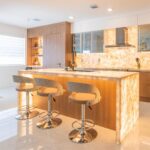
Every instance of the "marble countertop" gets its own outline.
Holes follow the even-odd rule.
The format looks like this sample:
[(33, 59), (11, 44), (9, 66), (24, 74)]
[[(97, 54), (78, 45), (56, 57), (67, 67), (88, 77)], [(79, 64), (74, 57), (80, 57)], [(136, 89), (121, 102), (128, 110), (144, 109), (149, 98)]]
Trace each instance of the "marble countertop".
[(123, 71), (136, 72), (150, 72), (150, 70), (149, 70), (146, 68), (140, 68), (142, 69), (134, 68), (78, 68), (81, 69), (85, 69), (90, 70), (88, 69), (93, 70), (99, 71), (97, 70), (108, 71)]
[(138, 74), (137, 72), (133, 72), (121, 71), (114, 71), (102, 70), (92, 71), (90, 72), (81, 70), (77, 71), (66, 71), (63, 69), (35, 69), (31, 70), (20, 70), (19, 73), (24, 74), (34, 74), (51, 75), (63, 76), (72, 77), (82, 77), (95, 78), (99, 78), (116, 79), (120, 79), (125, 78), (132, 75), (137, 74)]

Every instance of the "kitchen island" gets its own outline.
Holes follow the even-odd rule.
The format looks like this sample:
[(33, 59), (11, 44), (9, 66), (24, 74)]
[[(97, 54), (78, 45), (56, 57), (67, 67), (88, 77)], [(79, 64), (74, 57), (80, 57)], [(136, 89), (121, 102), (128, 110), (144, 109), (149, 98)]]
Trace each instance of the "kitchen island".
[[(80, 107), (76, 104), (68, 102), (68, 93), (66, 88), (67, 82), (72, 81), (76, 82), (89, 83), (95, 85), (100, 91), (102, 97), (100, 103), (93, 106), (91, 111), (88, 107), (86, 110), (86, 118), (93, 119), (96, 124), (116, 131), (116, 139), (117, 143), (121, 143), (126, 135), (130, 132), (137, 120), (139, 116), (139, 73), (135, 72), (111, 71), (93, 71), (89, 72), (85, 71), (66, 71), (63, 69), (37, 69), (33, 70), (22, 70), (18, 73), (25, 76), (29, 76), (34, 78), (39, 77), (55, 80), (61, 83), (66, 90), (64, 95), (56, 98), (56, 103), (53, 103), (53, 108), (59, 111), (63, 115), (79, 119), (80, 117)], [(32, 104), (36, 106), (41, 109), (47, 109), (47, 98), (40, 97), (35, 94), (32, 98)], [(23, 104), (22, 98), (22, 94), (19, 97), (19, 105)]]

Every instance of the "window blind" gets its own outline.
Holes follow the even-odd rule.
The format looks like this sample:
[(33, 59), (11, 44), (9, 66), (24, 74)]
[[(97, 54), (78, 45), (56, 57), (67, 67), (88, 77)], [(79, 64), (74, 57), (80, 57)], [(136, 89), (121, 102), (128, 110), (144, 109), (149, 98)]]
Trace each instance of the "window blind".
[(25, 63), (25, 38), (16, 37), (10, 36), (0, 35), (0, 65), (24, 65)]

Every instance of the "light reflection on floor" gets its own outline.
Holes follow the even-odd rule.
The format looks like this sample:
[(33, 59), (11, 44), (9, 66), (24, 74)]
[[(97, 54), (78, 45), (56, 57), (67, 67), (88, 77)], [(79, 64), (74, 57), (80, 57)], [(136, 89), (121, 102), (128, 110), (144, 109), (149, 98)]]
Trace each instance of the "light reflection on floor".
[[(17, 135), (17, 131), (16, 120), (12, 119), (12, 117), (14, 117), (16, 113), (17, 108), (11, 108), (11, 109), (0, 111), (0, 132), (1, 130), (0, 135), (0, 142), (2, 142), (13, 137)], [(10, 121), (11, 119), (11, 123)]]

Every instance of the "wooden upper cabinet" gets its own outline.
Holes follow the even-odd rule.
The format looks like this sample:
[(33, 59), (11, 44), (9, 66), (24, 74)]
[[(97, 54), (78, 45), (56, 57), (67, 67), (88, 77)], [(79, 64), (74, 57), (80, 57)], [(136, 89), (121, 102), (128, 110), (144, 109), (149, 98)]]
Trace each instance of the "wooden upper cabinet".
[[(64, 67), (68, 65), (72, 60), (72, 41), (71, 28), (71, 24), (67, 22), (62, 22), (64, 23), (60, 23), (49, 25), (28, 29), (28, 39), (30, 38), (42, 36), (43, 38), (43, 67), (47, 68), (51, 68)], [(30, 60), (30, 43), (28, 43), (28, 56), (27, 60)], [(29, 64), (28, 62), (27, 64)]]

